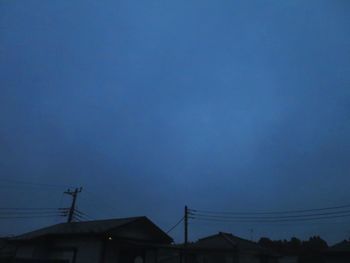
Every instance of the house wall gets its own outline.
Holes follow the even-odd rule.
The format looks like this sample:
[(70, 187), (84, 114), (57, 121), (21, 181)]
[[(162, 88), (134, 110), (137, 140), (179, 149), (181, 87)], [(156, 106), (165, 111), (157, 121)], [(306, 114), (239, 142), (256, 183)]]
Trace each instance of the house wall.
[(158, 259), (158, 263), (181, 263), (180, 255), (180, 251), (179, 250), (169, 249), (160, 249), (159, 248), (157, 257)]
[[(67, 259), (70, 255), (70, 263), (72, 263), (74, 254), (72, 248), (76, 249), (76, 259), (75, 263), (99, 263), (101, 256), (102, 243), (99, 239), (95, 238), (69, 238), (65, 239), (61, 239), (54, 242), (54, 246), (55, 250), (51, 252), (50, 257), (51, 258), (55, 257), (56, 260), (58, 256), (60, 259)], [(57, 251), (57, 249), (62, 249), (61, 251)]]
[(280, 257), (278, 262), (281, 263), (298, 263), (298, 257), (296, 256), (286, 256), (284, 257)]
[(100, 263), (101, 251), (101, 246), (102, 242), (97, 239), (93, 238), (63, 238), (58, 240), (50, 241), (44, 241), (32, 243), (24, 243), (19, 245), (16, 252), (16, 258), (27, 259), (62, 259), (69, 260), (70, 263), (73, 263), (74, 255), (75, 253), (75, 263)]
[(43, 242), (34, 242), (30, 243), (23, 243), (17, 246), (16, 252), (15, 255), (16, 258), (30, 259), (32, 258), (36, 259), (47, 258), (49, 252), (48, 249), (48, 245)]
[(349, 263), (350, 261), (350, 257), (346, 258), (347, 257), (340, 258), (342, 257), (329, 257), (331, 258), (326, 258), (325, 261), (325, 263)]
[(261, 262), (260, 258), (254, 255), (248, 254), (239, 254), (238, 262), (241, 263), (261, 263)]
[(237, 259), (235, 257), (232, 253), (221, 252), (213, 253), (200, 253), (200, 252), (197, 254), (189, 255), (188, 262), (193, 263), (237, 263)]
[(149, 250), (146, 250), (145, 257), (145, 263), (157, 263), (156, 260), (158, 256), (157, 253), (157, 251), (153, 249)]
[(36, 246), (33, 244), (26, 244), (18, 246), (16, 253), (16, 258), (33, 258), (34, 254), (34, 251)]
[(159, 263), (155, 260), (160, 256), (156, 249), (150, 249), (136, 248), (130, 247), (125, 250), (129, 253), (124, 260), (121, 260), (121, 256), (125, 249), (121, 249), (119, 244), (114, 242), (104, 241), (104, 242), (96, 238), (89, 238), (85, 237), (83, 238), (63, 238), (48, 242), (43, 241), (34, 243), (35, 244), (24, 243), (19, 246), (15, 257), (19, 259), (24, 259), (67, 260), (71, 263), (73, 262), (75, 256), (75, 263), (102, 263), (102, 258), (104, 263), (133, 263), (136, 256), (141, 255), (144, 259), (144, 263)]
[(65, 260), (69, 262), (71, 262), (74, 257), (74, 251), (70, 250), (63, 250), (65, 251), (59, 250), (61, 251), (55, 251), (51, 253), (50, 254), (47, 258), (51, 260), (55, 260), (59, 259), (61, 260)]
[[(262, 263), (261, 259), (257, 256), (249, 254), (241, 254), (238, 256), (228, 252), (200, 252), (192, 253), (192, 255), (189, 255), (187, 262), (192, 263)], [(160, 263), (181, 263), (180, 256), (178, 252), (165, 251), (160, 253), (158, 257)], [(274, 262), (266, 261), (269, 263), (275, 263)]]
[[(126, 247), (122, 248), (116, 243), (107, 241), (105, 244), (104, 253), (104, 263), (134, 263), (135, 258), (139, 256), (143, 257), (144, 263), (159, 263), (156, 261), (159, 256), (158, 250), (154, 249), (141, 248), (133, 247), (135, 248), (130, 247)], [(124, 254), (126, 253), (127, 255)]]
[(118, 259), (120, 254), (120, 250), (118, 246), (111, 242), (107, 242), (105, 243), (104, 254), (104, 263), (118, 263)]

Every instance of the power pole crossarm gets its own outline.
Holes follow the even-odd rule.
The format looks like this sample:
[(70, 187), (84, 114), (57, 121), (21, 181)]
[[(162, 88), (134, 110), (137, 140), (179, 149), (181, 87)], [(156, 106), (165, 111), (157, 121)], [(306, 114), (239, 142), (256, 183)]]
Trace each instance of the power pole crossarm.
[(82, 187), (78, 188), (75, 188), (74, 192), (69, 189), (63, 193), (73, 196), (72, 197), (72, 202), (71, 207), (70, 207), (67, 221), (68, 223), (72, 222), (74, 214), (76, 202), (77, 197), (80, 192), (82, 192)]

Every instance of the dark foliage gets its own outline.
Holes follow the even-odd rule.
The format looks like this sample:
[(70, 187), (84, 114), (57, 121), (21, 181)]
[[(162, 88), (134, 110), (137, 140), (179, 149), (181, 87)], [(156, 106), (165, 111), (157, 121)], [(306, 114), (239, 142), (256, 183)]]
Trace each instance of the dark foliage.
[(310, 237), (308, 241), (302, 241), (295, 237), (291, 238), (289, 241), (285, 240), (278, 240), (274, 241), (268, 238), (264, 237), (259, 240), (259, 244), (276, 252), (281, 254), (292, 255), (300, 255), (319, 254), (326, 251), (328, 248), (328, 243), (318, 236)]

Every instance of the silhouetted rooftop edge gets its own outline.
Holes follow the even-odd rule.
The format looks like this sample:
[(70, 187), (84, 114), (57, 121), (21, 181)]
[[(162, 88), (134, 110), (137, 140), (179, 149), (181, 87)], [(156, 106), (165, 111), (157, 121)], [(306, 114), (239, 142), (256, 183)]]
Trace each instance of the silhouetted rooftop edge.
[(104, 235), (108, 235), (110, 232), (123, 227), (131, 223), (138, 221), (142, 221), (146, 223), (150, 226), (156, 231), (166, 240), (172, 243), (173, 239), (172, 238), (145, 216), (138, 216), (140, 217), (118, 218), (114, 219), (96, 220), (80, 222), (62, 223), (43, 228), (20, 235), (13, 238), (13, 240), (27, 240), (44, 237), (51, 236), (76, 235), (95, 235), (99, 236)]
[(255, 242), (238, 237), (230, 233), (220, 232), (217, 234), (212, 235), (202, 238), (198, 239), (198, 241), (194, 243), (190, 244), (190, 247), (195, 248), (202, 248), (213, 249), (211, 248), (220, 249), (233, 249), (231, 248), (237, 249), (241, 251), (254, 251), (258, 253), (271, 253), (271, 251), (261, 246)]

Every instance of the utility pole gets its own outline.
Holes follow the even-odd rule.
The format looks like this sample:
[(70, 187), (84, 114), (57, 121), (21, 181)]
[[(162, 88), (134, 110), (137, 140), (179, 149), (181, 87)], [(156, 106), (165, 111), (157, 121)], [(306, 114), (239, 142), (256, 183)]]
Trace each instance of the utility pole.
[(185, 206), (184, 213), (184, 243), (183, 258), (183, 262), (181, 259), (181, 262), (187, 263), (187, 255), (188, 239), (188, 208), (189, 207)]
[(69, 189), (63, 193), (73, 196), (72, 197), (72, 203), (69, 212), (67, 221), (68, 223), (72, 222), (75, 209), (76, 202), (77, 196), (81, 191), (82, 193), (82, 187), (79, 188), (75, 188), (74, 192)]
[(189, 207), (185, 206), (184, 215), (184, 243), (185, 247), (187, 247), (188, 241), (188, 208)]

